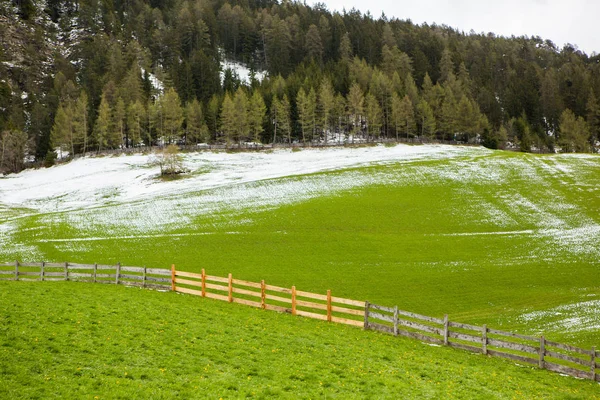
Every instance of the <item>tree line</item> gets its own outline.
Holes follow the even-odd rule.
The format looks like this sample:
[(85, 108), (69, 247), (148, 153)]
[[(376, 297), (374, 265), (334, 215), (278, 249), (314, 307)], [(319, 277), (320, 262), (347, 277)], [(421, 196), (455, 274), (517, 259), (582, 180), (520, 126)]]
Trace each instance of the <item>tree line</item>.
[[(600, 56), (589, 56), (570, 44), (559, 50), (552, 42), (536, 37), (503, 38), (491, 34), (463, 33), (445, 26), (415, 25), (406, 20), (373, 17), (358, 11), (330, 12), (322, 3), (311, 7), (295, 1), (249, 0), (232, 1), (216, 0), (112, 0), (48, 1), (44, 10), (27, 0), (2, 5), (0, 9), (15, 25), (0, 25), (0, 33), (13, 32), (14, 39), (6, 39), (0, 56), (0, 95), (1, 169), (19, 170), (25, 155), (51, 163), (56, 147), (73, 154), (87, 151), (168, 143), (200, 143), (369, 141), (384, 138), (419, 137), (481, 143), (497, 149), (510, 144), (524, 151), (592, 151), (600, 137)], [(223, 59), (236, 60), (250, 66), (250, 79), (245, 83), (232, 70), (220, 71)], [(35, 43), (37, 47), (18, 46), (20, 41)], [(255, 78), (258, 70), (267, 72), (263, 80)]]

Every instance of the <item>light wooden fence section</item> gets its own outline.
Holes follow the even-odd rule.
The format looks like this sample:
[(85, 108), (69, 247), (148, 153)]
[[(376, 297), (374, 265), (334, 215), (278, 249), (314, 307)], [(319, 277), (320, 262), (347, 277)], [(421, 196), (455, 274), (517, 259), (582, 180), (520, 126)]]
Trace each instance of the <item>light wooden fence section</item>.
[(173, 264), (170, 269), (123, 266), (119, 263), (111, 265), (64, 263), (24, 263), (16, 262), (0, 264), (0, 280), (57, 281), (63, 280), (128, 285), (167, 290), (270, 310), (326, 321), (345, 324), (436, 344), (448, 346), (486, 355), (504, 358), (575, 377), (600, 381), (600, 354), (595, 347), (589, 350), (547, 340), (543, 336), (537, 337), (502, 331), (483, 326), (478, 326), (449, 321), (448, 316), (437, 318), (401, 310), (397, 307), (389, 307), (333, 296), (330, 290), (323, 294), (297, 290), (295, 286), (287, 288), (266, 284), (264, 280), (258, 283), (234, 278), (231, 273), (226, 277), (207, 275), (204, 269), (199, 273), (178, 271)]
[(331, 296), (329, 289), (325, 295), (298, 290), (294, 286), (287, 288), (266, 284), (264, 280), (260, 282), (253, 282), (234, 278), (230, 273), (227, 278), (207, 275), (203, 268), (202, 273), (192, 273), (175, 270), (173, 265), (172, 272), (174, 278), (173, 289), (178, 292), (189, 294), (270, 310), (316, 319), (361, 327), (364, 327), (365, 302)]
[(365, 328), (391, 334), (409, 337), (425, 342), (448, 346), (482, 354), (510, 359), (522, 363), (535, 365), (540, 368), (580, 378), (600, 381), (600, 375), (598, 371), (600, 364), (596, 360), (600, 358), (600, 354), (594, 346), (590, 350), (546, 340), (543, 336), (537, 337), (502, 331), (490, 328), (485, 325), (478, 326), (449, 321), (447, 315), (442, 319), (404, 311), (394, 308), (367, 303), (365, 311)]

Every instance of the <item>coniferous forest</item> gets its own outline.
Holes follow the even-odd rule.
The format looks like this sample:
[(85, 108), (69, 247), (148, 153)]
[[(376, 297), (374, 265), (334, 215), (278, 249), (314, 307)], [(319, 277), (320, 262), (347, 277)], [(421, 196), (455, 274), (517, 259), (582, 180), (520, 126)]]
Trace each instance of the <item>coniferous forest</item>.
[[(0, 3), (0, 171), (19, 171), (27, 160), (52, 164), (58, 148), (70, 154), (99, 150), (169, 143), (201, 143), (284, 142), (371, 141), (380, 139), (416, 138), (481, 143), (490, 148), (514, 147), (523, 151), (589, 152), (597, 150), (600, 137), (600, 55), (587, 55), (570, 44), (561, 48), (540, 37), (502, 37), (489, 33), (461, 32), (443, 25), (417, 25), (408, 20), (373, 16), (354, 9), (341, 13), (329, 11), (323, 3), (313, 6), (286, 0), (5, 0)], [(249, 67), (249, 79), (241, 79), (234, 69), (223, 67), (225, 60)]]

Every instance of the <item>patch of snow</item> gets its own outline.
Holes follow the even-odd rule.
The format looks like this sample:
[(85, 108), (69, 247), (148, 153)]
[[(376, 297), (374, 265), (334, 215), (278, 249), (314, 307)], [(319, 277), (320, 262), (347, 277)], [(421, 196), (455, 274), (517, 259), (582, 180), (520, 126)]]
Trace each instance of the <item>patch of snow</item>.
[[(249, 68), (243, 64), (235, 61), (224, 60), (222, 63), (222, 68), (220, 74), (221, 82), (223, 82), (226, 70), (231, 69), (233, 73), (237, 75), (241, 82), (246, 84), (250, 84), (250, 78), (251, 72)], [(265, 77), (267, 72), (261, 71), (254, 71), (255, 77), (260, 83)]]
[(553, 330), (567, 332), (596, 331), (600, 329), (600, 300), (587, 301), (563, 305), (544, 311), (536, 311), (523, 314), (517, 318), (522, 322), (536, 326), (539, 330)]

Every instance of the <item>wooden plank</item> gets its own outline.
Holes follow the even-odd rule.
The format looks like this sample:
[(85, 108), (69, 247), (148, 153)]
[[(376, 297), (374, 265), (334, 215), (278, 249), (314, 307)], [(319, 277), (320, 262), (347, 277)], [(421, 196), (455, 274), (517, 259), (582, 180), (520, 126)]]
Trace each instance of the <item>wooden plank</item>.
[(390, 307), (382, 306), (370, 303), (369, 306), (371, 308), (375, 310), (383, 311), (385, 312), (394, 313), (395, 311), (395, 309)]
[(142, 276), (140, 275), (121, 274), (120, 274), (120, 279), (140, 280), (142, 280)]
[(363, 321), (355, 320), (333, 316), (332, 317), (332, 322), (337, 323), (345, 324), (359, 327), (363, 327), (364, 326), (364, 322)]
[(368, 327), (370, 330), (374, 330), (386, 333), (390, 333), (393, 334), (393, 327), (380, 324), (369, 321)]
[(331, 290), (328, 290), (327, 293), (327, 319), (330, 323), (331, 322), (332, 316), (332, 309), (331, 294)]
[(442, 333), (445, 346), (446, 345), (448, 345), (449, 324), (449, 321), (447, 313), (444, 317), (443, 325), (443, 329)]
[(206, 275), (204, 267), (201, 271), (201, 287), (202, 297), (205, 297), (206, 293)]
[(427, 316), (400, 310), (398, 312), (399, 316), (400, 315), (429, 322), (440, 324), (444, 324), (444, 320), (442, 319)]
[(259, 283), (253, 282), (237, 279), (233, 279), (233, 284), (239, 285), (246, 286), (258, 289), (261, 289), (261, 284)]
[[(64, 272), (45, 272), (44, 275), (46, 277), (60, 277), (64, 278)], [(112, 278), (112, 275), (111, 276)]]
[(487, 347), (488, 343), (487, 332), (488, 332), (487, 325), (484, 324), (482, 328), (482, 350), (483, 354), (487, 355), (488, 354)]
[(496, 339), (488, 338), (488, 346), (498, 347), (501, 348), (514, 350), (538, 355), (539, 350), (537, 347), (526, 345), (515, 343), (505, 341)]
[(280, 302), (285, 303), (290, 303), (291, 305), (292, 300), (289, 298), (285, 298), (278, 296), (269, 294), (265, 294), (265, 299), (267, 300), (271, 300)]
[(208, 292), (206, 292), (205, 295), (206, 298), (217, 299), (217, 300), (228, 301), (228, 297), (226, 296)]
[[(64, 263), (55, 263), (57, 262), (52, 263), (48, 262), (47, 264), (46, 262), (46, 267), (50, 267), (55, 268), (64, 267)], [(14, 263), (11, 265), (14, 266)]]
[(261, 296), (260, 292), (257, 292), (233, 287), (233, 293), (238, 294), (252, 296), (256, 297), (260, 297)]
[[(21, 267), (30, 268), (40, 268), (42, 263), (40, 262), (33, 262), (27, 263), (19, 262), (19, 266)], [(13, 263), (9, 265), (12, 267), (14, 267), (15, 264)]]
[(261, 308), (261, 303), (259, 302), (251, 301), (243, 299), (235, 298), (233, 298), (233, 302), (236, 303), (254, 307)]
[[(176, 275), (176, 271), (175, 266), (173, 263), (171, 266), (171, 290), (174, 291), (176, 290), (176, 281), (175, 283)], [(117, 275), (118, 277), (118, 274)]]
[(0, 271), (0, 275), (9, 275), (14, 276), (14, 270), (9, 270), (11, 271)]
[(442, 345), (444, 344), (443, 340), (415, 332), (411, 332), (402, 330), (398, 330), (398, 335), (419, 340), (425, 342), (433, 343), (437, 344)]
[(594, 381), (596, 380), (596, 375), (597, 377), (596, 370), (596, 366), (597, 368), (596, 361), (596, 348), (595, 346), (591, 348), (590, 365), (590, 379)]
[(545, 362), (545, 369), (579, 378), (585, 379), (589, 379), (589, 372), (553, 363), (549, 362)]
[(365, 307), (365, 303), (364, 301), (360, 301), (348, 299), (337, 297), (332, 297), (332, 302), (346, 305), (364, 308)]
[(510, 359), (514, 361), (536, 365), (538, 364), (538, 360), (536, 357), (536, 359), (524, 356), (507, 353), (500, 351), (492, 350), (488, 349), (488, 355), (498, 357)]
[[(117, 267), (115, 275), (115, 282), (118, 286), (119, 283), (120, 275), (121, 272), (120, 270), (121, 266), (120, 263), (121, 262), (117, 263)], [(174, 291), (174, 286), (173, 289)]]
[(265, 282), (263, 279), (261, 282), (261, 305), (264, 310), (266, 305), (265, 303), (266, 299), (265, 298)]
[(470, 345), (448, 341), (447, 345), (451, 347), (460, 349), (476, 353), (481, 353), (482, 349), (481, 348)]
[(538, 342), (539, 338), (531, 336), (523, 335), (509, 332), (501, 331), (490, 328), (487, 329), (490, 334), (494, 334), (504, 336), (517, 338), (525, 340), (528, 340)]
[(449, 327), (459, 328), (462, 329), (469, 330), (473, 330), (479, 332), (481, 331), (481, 326), (478, 326), (460, 323), (449, 321)]
[(144, 273), (144, 269), (145, 268), (141, 267), (122, 266), (121, 267), (121, 271), (127, 272)]
[(142, 269), (142, 286), (145, 287), (146, 283), (146, 279), (147, 271), (146, 273), (146, 268), (145, 265)]
[[(402, 319), (398, 319), (398, 324), (403, 326), (408, 327), (419, 330), (443, 336), (443, 331), (441, 328), (433, 327), (415, 322)], [(393, 317), (392, 319), (391, 323), (392, 321), (393, 323)]]
[(97, 280), (97, 264), (94, 264), (93, 275), (93, 281), (96, 282)]
[(538, 363), (539, 368), (544, 368), (545, 366), (545, 339), (542, 335), (540, 338), (540, 346), (538, 350), (539, 356), (539, 365)]
[(296, 300), (296, 305), (302, 307), (317, 309), (326, 311), (327, 309), (327, 305), (325, 304), (309, 302), (308, 301)]
[(34, 276), (38, 277), (40, 275), (39, 272), (23, 272), (19, 271), (18, 274), (20, 276)]
[(548, 350), (546, 350), (546, 356), (578, 364), (586, 367), (590, 365), (590, 361), (588, 360), (583, 360), (579, 358), (555, 352)]
[(270, 291), (288, 294), (292, 295), (291, 294), (291, 289), (279, 287), (278, 286), (266, 285), (265, 286), (265, 290)]
[(546, 346), (556, 347), (557, 348), (568, 351), (590, 356), (592, 355), (592, 351), (584, 349), (574, 346), (566, 344), (558, 343), (559, 342), (546, 341)]
[(17, 280), (18, 280), (19, 274), (19, 264), (18, 260), (16, 261), (15, 262), (14, 279)]
[(275, 311), (286, 313), (291, 313), (291, 309), (279, 306), (267, 304), (265, 304), (264, 307), (266, 310), (270, 310)]
[(232, 275), (230, 272), (228, 275), (228, 301), (231, 303), (233, 299), (233, 293), (232, 289), (233, 289)]
[(192, 286), (201, 287), (201, 282), (184, 279), (180, 278), (176, 278), (175, 284), (180, 284)]
[[(114, 279), (115, 278), (115, 274), (97, 274), (96, 277), (99, 278), (110, 278)], [(48, 275), (49, 275), (49, 273), (45, 274)]]
[(292, 306), (292, 315), (296, 315), (296, 310), (297, 306), (296, 299), (296, 290), (295, 286), (292, 286), (291, 300)]
[(327, 321), (328, 319), (327, 315), (324, 315), (310, 312), (298, 310), (296, 310), (296, 315), (306, 317), (320, 320)]
[(349, 308), (342, 307), (332, 306), (332, 311), (335, 312), (353, 315), (359, 316), (363, 316), (364, 314), (364, 310), (349, 309)]
[(480, 344), (481, 342), (481, 337), (467, 334), (460, 333), (452, 331), (448, 331), (448, 337), (451, 338), (457, 339), (474, 343)]
[(166, 276), (170, 275), (170, 270), (166, 269), (148, 268), (147, 267), (146, 272), (147, 274), (154, 275), (162, 275)]
[(160, 278), (148, 276), (146, 276), (146, 280), (148, 281), (157, 282), (170, 283), (170, 279), (166, 278)]
[(43, 281), (44, 279), (44, 274), (45, 262), (43, 262), (41, 263), (40, 276), (40, 280)]
[(174, 291), (186, 294), (201, 296), (201, 291), (190, 289), (181, 287), (176, 287)]
[(70, 263), (68, 267), (73, 270), (82, 270), (90, 269), (90, 270), (94, 268), (94, 265), (92, 264), (72, 264)]
[(369, 311), (369, 319), (375, 319), (392, 323), (394, 323), (394, 319), (393, 316), (383, 314), (371, 311)]
[(91, 273), (70, 273), (69, 276), (69, 278), (86, 278), (93, 279), (93, 274)]
[(229, 283), (228, 278), (219, 277), (215, 276), (205, 275), (205, 279), (208, 281), (218, 282), (223, 283)]
[(368, 319), (370, 310), (370, 303), (367, 301), (365, 301), (365, 309), (364, 320), (363, 329), (365, 329), (365, 330), (369, 328), (369, 323)]
[(115, 270), (117, 269), (116, 266), (104, 265), (98, 265), (97, 268), (97, 270)]
[(325, 295), (313, 293), (309, 292), (301, 291), (296, 290), (296, 295), (302, 297), (318, 300), (326, 301), (327, 300), (327, 296)]
[(209, 289), (223, 291), (228, 292), (228, 287), (214, 284), (206, 283), (205, 286), (206, 289)]

